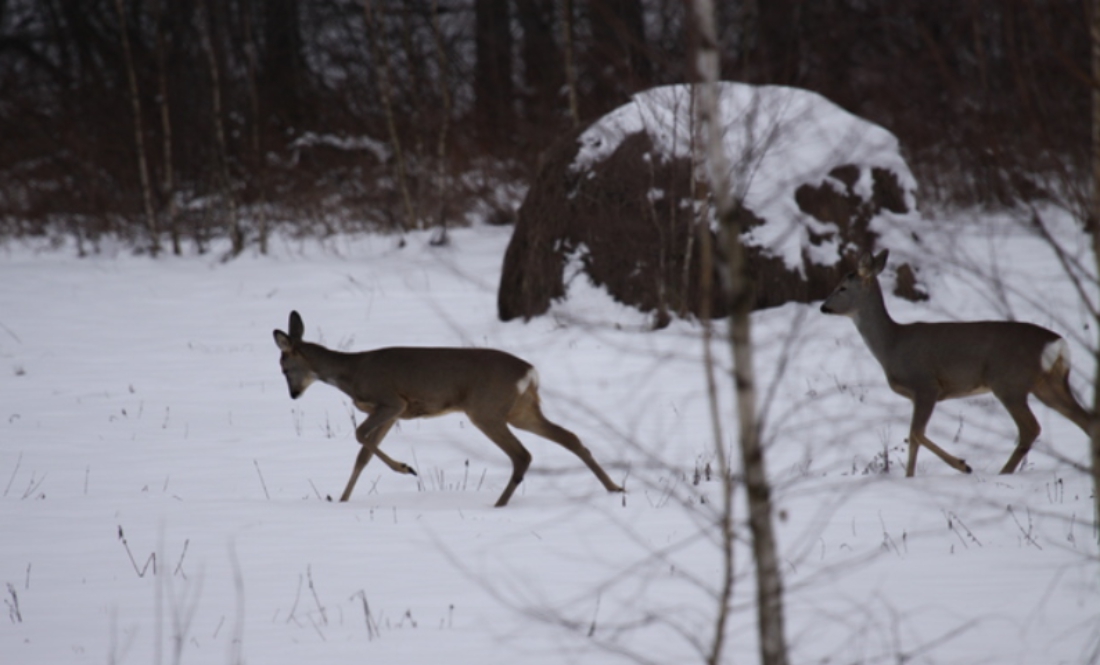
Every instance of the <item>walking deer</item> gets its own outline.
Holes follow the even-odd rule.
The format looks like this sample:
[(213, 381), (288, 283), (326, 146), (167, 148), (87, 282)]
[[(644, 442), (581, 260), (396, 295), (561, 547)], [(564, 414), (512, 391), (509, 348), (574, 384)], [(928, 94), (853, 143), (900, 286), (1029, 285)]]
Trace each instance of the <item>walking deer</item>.
[(541, 412), (538, 391), (538, 375), (533, 365), (500, 350), (465, 348), (394, 347), (356, 353), (343, 353), (303, 340), (304, 324), (299, 313), (291, 311), (288, 332), (274, 331), (275, 341), (281, 352), (280, 364), (292, 398), (296, 399), (317, 379), (347, 393), (357, 408), (370, 415), (356, 428), (356, 437), (361, 446), (351, 476), (339, 501), (347, 502), (365, 465), (375, 455), (397, 473), (417, 475), (413, 468), (382, 453), (378, 446), (397, 420), (437, 416), (452, 412), (464, 412), (473, 424), (511, 458), (514, 473), (494, 506), (505, 506), (528, 470), (532, 456), (508, 428), (509, 424), (557, 443), (582, 459), (609, 492), (623, 492), (622, 488), (613, 482), (574, 433), (548, 420)]
[(874, 257), (865, 253), (859, 260), (857, 271), (846, 276), (822, 305), (821, 312), (850, 317), (884, 371), (891, 390), (913, 401), (906, 475), (913, 476), (920, 444), (927, 448), (952, 467), (967, 474), (972, 471), (965, 461), (949, 454), (927, 437), (925, 431), (937, 401), (991, 392), (1005, 406), (1018, 427), (1019, 442), (1000, 473), (1013, 474), (1040, 433), (1040, 426), (1028, 405), (1029, 393), (1089, 433), (1094, 419), (1075, 399), (1068, 384), (1070, 368), (1067, 345), (1059, 335), (1042, 327), (1022, 322), (990, 321), (898, 324), (888, 314), (877, 278), (887, 264), (887, 250)]

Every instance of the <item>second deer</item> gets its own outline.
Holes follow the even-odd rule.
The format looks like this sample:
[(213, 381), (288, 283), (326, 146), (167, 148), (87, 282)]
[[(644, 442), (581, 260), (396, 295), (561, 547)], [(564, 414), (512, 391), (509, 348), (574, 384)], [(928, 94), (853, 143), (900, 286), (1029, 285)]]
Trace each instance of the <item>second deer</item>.
[(537, 373), (531, 364), (504, 352), (491, 349), (459, 348), (396, 347), (356, 353), (342, 353), (303, 340), (304, 324), (298, 312), (290, 312), (288, 331), (274, 330), (275, 341), (281, 352), (280, 363), (292, 398), (297, 399), (316, 379), (332, 385), (349, 396), (356, 407), (370, 415), (356, 430), (356, 438), (362, 446), (340, 501), (347, 502), (365, 465), (374, 455), (398, 473), (417, 475), (411, 466), (394, 460), (378, 449), (382, 440), (398, 419), (411, 419), (441, 415), (452, 412), (464, 412), (473, 424), (510, 457), (514, 473), (495, 505), (506, 506), (530, 465), (531, 455), (509, 429), (509, 425), (529, 431), (561, 445), (581, 459), (609, 492), (623, 492), (622, 488), (611, 480), (576, 435), (546, 418), (540, 410)]
[(914, 476), (918, 449), (923, 445), (959, 472), (970, 473), (972, 468), (962, 459), (950, 455), (926, 436), (925, 431), (937, 401), (990, 392), (1005, 406), (1018, 427), (1019, 442), (1000, 473), (1013, 474), (1040, 433), (1040, 427), (1028, 404), (1029, 393), (1076, 424), (1088, 435), (1093, 422), (1092, 416), (1079, 404), (1067, 383), (1070, 369), (1067, 344), (1059, 335), (1042, 327), (1022, 322), (992, 321), (896, 324), (886, 309), (878, 278), (887, 263), (887, 250), (874, 257), (865, 253), (859, 260), (857, 271), (846, 276), (822, 305), (821, 312), (851, 317), (869, 349), (883, 368), (891, 390), (913, 401), (906, 476)]

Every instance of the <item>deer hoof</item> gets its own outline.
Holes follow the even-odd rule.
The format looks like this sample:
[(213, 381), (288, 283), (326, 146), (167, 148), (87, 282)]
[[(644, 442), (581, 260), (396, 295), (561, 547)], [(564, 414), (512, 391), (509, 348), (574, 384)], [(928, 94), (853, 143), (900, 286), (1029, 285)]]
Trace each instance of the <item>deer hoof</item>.
[(418, 475), (416, 471), (410, 466), (404, 463), (403, 468), (403, 473), (411, 475), (416, 476)]
[(961, 465), (961, 469), (960, 469), (963, 473), (970, 474), (974, 471), (972, 469), (964, 460), (959, 460)]

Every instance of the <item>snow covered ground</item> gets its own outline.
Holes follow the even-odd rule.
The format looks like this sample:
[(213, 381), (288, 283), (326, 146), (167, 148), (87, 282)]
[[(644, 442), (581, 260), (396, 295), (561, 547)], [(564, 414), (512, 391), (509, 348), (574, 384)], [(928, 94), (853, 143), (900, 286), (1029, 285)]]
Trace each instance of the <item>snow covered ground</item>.
[[(7, 663), (517, 663), (693, 662), (711, 635), (720, 567), (711, 511), (719, 490), (705, 393), (700, 326), (682, 321), (656, 333), (642, 330), (645, 321), (581, 282), (549, 316), (526, 323), (496, 321), (495, 293), (509, 228), (454, 230), (450, 247), (430, 247), (426, 235), (411, 234), (404, 249), (388, 236), (276, 243), (274, 254), (222, 263), (208, 256), (152, 260), (120, 253), (84, 259), (14, 243), (0, 247), (0, 586), (7, 617), (0, 617), (0, 661)], [(816, 306), (791, 305), (754, 316), (758, 375), (766, 392), (768, 465), (776, 484), (790, 639), (796, 663), (1096, 663), (1100, 649), (1100, 560), (1091, 523), (1091, 485), (1077, 465), (1087, 460), (1087, 439), (1071, 424), (1036, 404), (1044, 434), (1019, 475), (996, 476), (1013, 445), (1013, 423), (991, 396), (946, 403), (937, 409), (929, 435), (976, 468), (964, 477), (925, 451), (915, 479), (902, 477), (909, 403), (891, 392), (849, 320), (819, 314)], [(506, 509), (491, 508), (511, 471), (506, 457), (459, 415), (403, 423), (385, 439), (386, 451), (420, 470), (416, 479), (371, 463), (347, 505), (324, 500), (343, 491), (357, 448), (349, 399), (323, 384), (293, 402), (286, 392), (271, 331), (285, 328), (291, 308), (303, 313), (307, 339), (348, 351), (392, 345), (490, 346), (509, 350), (539, 367), (546, 415), (575, 431), (628, 494), (610, 496), (574, 456), (541, 439), (520, 433), (535, 457), (530, 474)], [(922, 230), (931, 303), (887, 302), (898, 320), (1016, 316), (1066, 333), (1076, 356), (1074, 385), (1086, 398), (1092, 370), (1083, 344), (1096, 338), (1074, 293), (1044, 244), (1004, 218), (967, 218)], [(742, 542), (727, 662), (756, 662), (751, 560)], [(723, 384), (722, 419), (727, 446), (733, 435), (732, 398)]]

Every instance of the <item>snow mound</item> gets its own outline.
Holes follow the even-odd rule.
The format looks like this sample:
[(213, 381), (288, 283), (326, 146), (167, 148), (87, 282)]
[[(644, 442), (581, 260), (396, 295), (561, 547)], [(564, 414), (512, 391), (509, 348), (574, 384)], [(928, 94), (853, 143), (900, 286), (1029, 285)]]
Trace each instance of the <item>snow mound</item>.
[[(720, 119), (724, 127), (725, 145), (733, 170), (731, 181), (744, 206), (766, 223), (751, 229), (745, 240), (800, 271), (805, 251), (815, 263), (834, 264), (843, 248), (834, 242), (812, 243), (809, 237), (822, 235), (821, 222), (802, 210), (796, 200), (798, 188), (830, 186), (838, 192), (870, 201), (874, 185), (873, 170), (880, 169), (892, 174), (903, 194), (905, 214), (915, 215), (917, 183), (901, 155), (897, 138), (886, 129), (853, 115), (814, 92), (783, 86), (757, 86), (724, 81), (719, 84)], [(612, 155), (627, 137), (642, 132), (649, 136), (658, 160), (691, 158), (694, 116), (692, 85), (670, 85), (635, 94), (630, 102), (599, 119), (578, 137), (579, 149), (569, 169), (576, 174), (591, 173), (594, 167)], [(881, 237), (890, 236), (897, 213), (876, 214), (869, 227)], [(854, 183), (842, 183), (830, 174), (840, 166), (855, 166), (860, 171)]]

